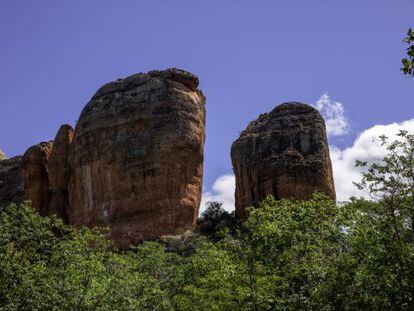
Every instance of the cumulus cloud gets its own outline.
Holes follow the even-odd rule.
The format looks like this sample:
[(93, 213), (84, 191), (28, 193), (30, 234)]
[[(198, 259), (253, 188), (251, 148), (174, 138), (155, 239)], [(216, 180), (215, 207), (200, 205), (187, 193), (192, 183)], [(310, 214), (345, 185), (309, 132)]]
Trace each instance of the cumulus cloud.
[(330, 153), (332, 161), (334, 178), (338, 201), (343, 201), (348, 200), (350, 196), (363, 197), (368, 197), (367, 193), (359, 190), (354, 186), (352, 182), (359, 182), (361, 179), (361, 168), (355, 166), (355, 160), (366, 161), (370, 163), (380, 161), (383, 159), (387, 152), (383, 145), (382, 147), (378, 136), (385, 135), (392, 141), (398, 138), (399, 130), (405, 130), (414, 134), (414, 118), (400, 123), (394, 123), (386, 125), (376, 125), (363, 131), (358, 136), (351, 147), (342, 150), (334, 146), (330, 146)]
[(312, 105), (321, 113), (325, 120), (327, 131), (328, 136), (340, 136), (348, 134), (349, 130), (349, 122), (345, 115), (345, 111), (342, 103), (332, 100), (327, 93), (326, 93), (321, 96), (319, 100)]
[(211, 190), (203, 193), (201, 203), (200, 210), (201, 214), (206, 208), (206, 203), (212, 201), (221, 202), (224, 209), (230, 212), (235, 209), (235, 201), (234, 197), (235, 187), (235, 176), (232, 174), (228, 174), (218, 177), (212, 186)]

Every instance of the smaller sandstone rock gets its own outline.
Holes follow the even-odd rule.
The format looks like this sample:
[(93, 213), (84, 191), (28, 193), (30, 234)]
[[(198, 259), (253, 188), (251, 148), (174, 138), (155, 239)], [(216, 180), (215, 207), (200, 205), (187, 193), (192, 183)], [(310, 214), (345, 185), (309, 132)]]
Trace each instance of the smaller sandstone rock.
[(49, 189), (49, 185), (47, 169), (47, 165), (51, 154), (53, 143), (51, 142), (43, 142), (33, 146), (28, 149), (23, 156), (23, 182), (26, 193), (26, 199), (32, 201), (32, 207), (39, 212), (40, 215), (45, 216), (49, 215), (48, 208), (50, 196)]
[(67, 222), (66, 210), (68, 205), (68, 193), (67, 189), (68, 179), (68, 164), (69, 148), (73, 138), (73, 128), (69, 125), (62, 125), (59, 130), (55, 138), (49, 161), (47, 165), (50, 193), (49, 214), (55, 214)]
[(236, 180), (236, 217), (242, 220), (245, 216), (245, 208), (258, 205), (267, 195), (273, 195), (276, 199), (287, 198), (292, 198), (300, 200), (309, 200), (316, 190), (323, 193), (335, 200), (335, 191), (324, 120), (317, 110), (308, 105), (295, 102), (279, 105), (270, 112), (261, 115), (255, 120), (251, 122), (232, 145), (231, 154)]

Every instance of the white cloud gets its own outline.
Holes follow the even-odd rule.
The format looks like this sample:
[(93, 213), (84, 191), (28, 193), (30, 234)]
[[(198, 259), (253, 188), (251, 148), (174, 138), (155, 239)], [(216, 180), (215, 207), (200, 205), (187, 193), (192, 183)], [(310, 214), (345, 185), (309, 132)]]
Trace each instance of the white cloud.
[(386, 125), (376, 125), (363, 131), (358, 136), (351, 147), (342, 150), (334, 146), (330, 146), (330, 152), (333, 168), (334, 178), (338, 201), (343, 201), (348, 199), (352, 196), (361, 197), (359, 196), (368, 197), (366, 193), (357, 189), (351, 182), (359, 182), (361, 178), (361, 168), (355, 166), (355, 161), (358, 160), (372, 162), (377, 161), (381, 161), (386, 154), (386, 148), (382, 146), (378, 137), (385, 134), (391, 141), (397, 139), (399, 130), (406, 130), (411, 133), (414, 133), (414, 118), (400, 123), (394, 123)]
[(230, 212), (235, 209), (235, 201), (234, 197), (235, 187), (235, 176), (232, 174), (226, 174), (228, 175), (223, 175), (216, 179), (212, 187), (211, 191), (205, 192), (203, 193), (201, 202), (200, 211), (201, 214), (206, 208), (206, 202), (212, 201), (221, 202), (224, 209)]
[(345, 111), (342, 103), (331, 100), (328, 94), (326, 93), (321, 96), (319, 100), (312, 105), (321, 113), (325, 120), (327, 131), (328, 136), (339, 136), (346, 135), (349, 131), (349, 122), (345, 115)]

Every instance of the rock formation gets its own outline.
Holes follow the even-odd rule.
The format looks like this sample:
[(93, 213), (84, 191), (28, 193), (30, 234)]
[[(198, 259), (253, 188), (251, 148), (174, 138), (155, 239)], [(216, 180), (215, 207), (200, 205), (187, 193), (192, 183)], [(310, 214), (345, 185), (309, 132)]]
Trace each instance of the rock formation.
[(277, 199), (284, 198), (309, 199), (315, 191), (321, 191), (335, 200), (335, 192), (324, 120), (318, 111), (312, 107), (301, 103), (292, 102), (279, 105), (269, 113), (262, 114), (245, 129), (233, 144), (231, 150), (231, 157), (236, 180), (236, 216), (240, 219), (245, 218), (245, 207), (255, 206), (268, 195), (272, 194)]
[(187, 72), (175, 68), (164, 71), (152, 71), (146, 74), (137, 74), (107, 84), (100, 88), (83, 110), (75, 130), (69, 156), (70, 174), (69, 181), (69, 205), (67, 212), (69, 223), (77, 225), (94, 226), (109, 226), (113, 240), (121, 247), (137, 241), (156, 238), (193, 227), (197, 218), (201, 195), (203, 156), (203, 147), (205, 139), (205, 99), (201, 91), (197, 89), (198, 83), (197, 77)]
[(22, 157), (20, 156), (15, 157), (8, 159), (4, 156), (0, 163), (0, 209), (8, 204), (12, 202), (19, 203), (24, 200), (25, 192), (22, 179)]
[(70, 224), (90, 226), (108, 226), (111, 230), (111, 236), (118, 246), (122, 247), (138, 241), (157, 238), (194, 228), (200, 204), (205, 134), (205, 98), (198, 88), (198, 78), (192, 74), (178, 69), (170, 69), (163, 71), (152, 71), (146, 74), (141, 73), (107, 84), (100, 88), (82, 112), (74, 132), (68, 124), (60, 128), (53, 142), (43, 143), (30, 147), (21, 158), (5, 159), (4, 153), (0, 152), (0, 206), (25, 199), (32, 201), (32, 206), (42, 215), (56, 214)]
[(40, 215), (44, 216), (49, 215), (48, 207), (50, 198), (49, 181), (47, 166), (52, 149), (53, 143), (51, 142), (43, 142), (29, 148), (24, 154), (22, 159), (23, 165), (22, 175), (26, 199), (32, 201), (32, 207), (38, 211)]
[(50, 199), (48, 211), (48, 214), (54, 214), (66, 221), (68, 221), (66, 213), (66, 209), (68, 208), (68, 189), (67, 191), (69, 175), (68, 164), (69, 150), (73, 137), (73, 128), (69, 125), (62, 125), (59, 130), (54, 140), (52, 151), (47, 165), (50, 194)]

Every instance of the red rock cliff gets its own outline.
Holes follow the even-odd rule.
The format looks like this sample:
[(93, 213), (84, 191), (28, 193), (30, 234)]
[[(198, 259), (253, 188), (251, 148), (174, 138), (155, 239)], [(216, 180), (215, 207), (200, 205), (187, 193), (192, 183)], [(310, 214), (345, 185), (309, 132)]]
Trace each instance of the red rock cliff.
[(173, 234), (193, 227), (197, 218), (201, 195), (203, 164), (203, 149), (205, 138), (205, 99), (201, 91), (197, 89), (198, 83), (197, 77), (187, 72), (175, 68), (164, 71), (153, 71), (146, 74), (138, 74), (107, 84), (100, 88), (82, 112), (75, 130), (69, 156), (69, 205), (67, 213), (70, 224), (91, 226), (109, 226), (113, 240), (121, 247), (137, 241), (157, 238), (162, 235)]

